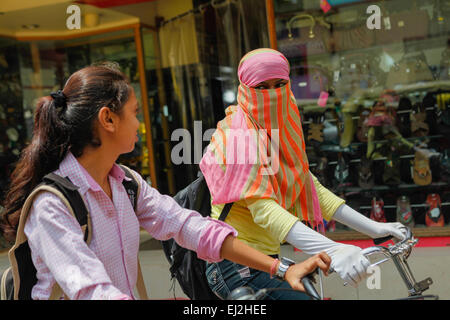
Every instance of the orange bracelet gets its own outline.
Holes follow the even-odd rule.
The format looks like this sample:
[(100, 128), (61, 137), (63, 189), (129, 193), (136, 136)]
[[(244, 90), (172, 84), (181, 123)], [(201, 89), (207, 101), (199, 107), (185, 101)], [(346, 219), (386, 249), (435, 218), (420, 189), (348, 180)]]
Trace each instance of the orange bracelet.
[(275, 270), (277, 265), (279, 261), (279, 259), (275, 259), (270, 269), (270, 278), (273, 278), (274, 273), (275, 275), (276, 270)]

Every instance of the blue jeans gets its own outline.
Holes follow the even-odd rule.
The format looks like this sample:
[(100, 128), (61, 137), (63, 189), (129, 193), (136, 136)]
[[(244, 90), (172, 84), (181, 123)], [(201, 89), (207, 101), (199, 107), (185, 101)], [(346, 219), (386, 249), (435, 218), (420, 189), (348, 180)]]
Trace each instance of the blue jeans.
[[(271, 279), (269, 274), (264, 272), (247, 267), (227, 260), (224, 260), (218, 263), (207, 263), (206, 276), (211, 290), (222, 299), (227, 299), (230, 293), (235, 289), (242, 286), (247, 286), (251, 288), (256, 292), (261, 289), (266, 288), (291, 288), (288, 282), (279, 280), (275, 278)], [(310, 297), (304, 293), (299, 291), (292, 291), (283, 290), (270, 292), (263, 298), (266, 300), (310, 300)]]

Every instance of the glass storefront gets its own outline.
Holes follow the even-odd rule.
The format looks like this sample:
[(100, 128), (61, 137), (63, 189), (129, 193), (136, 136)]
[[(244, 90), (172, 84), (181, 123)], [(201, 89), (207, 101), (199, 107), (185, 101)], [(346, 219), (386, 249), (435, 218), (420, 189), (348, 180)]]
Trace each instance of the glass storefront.
[[(450, 3), (437, 0), (414, 1), (406, 0), (378, 1), (343, 1), (273, 0), (277, 48), (290, 60), (292, 89), (303, 116), (303, 127), (311, 169), (326, 187), (343, 197), (351, 207), (378, 221), (399, 221), (416, 228), (418, 235), (450, 234), (448, 225), (450, 218), (450, 168), (448, 164), (450, 123), (447, 118), (450, 101)], [(328, 231), (346, 231), (344, 226), (329, 224)]]
[[(0, 41), (0, 119), (1, 123), (0, 132), (0, 161), (2, 169), (0, 173), (0, 192), (4, 192), (7, 186), (8, 178), (19, 155), (20, 151), (31, 139), (33, 127), (33, 116), (37, 99), (63, 87), (65, 82), (72, 73), (88, 65), (105, 61), (112, 61), (118, 63), (121, 69), (130, 80), (138, 101), (142, 101), (142, 96), (135, 38), (135, 29), (131, 28), (92, 36), (65, 40), (21, 41)], [(121, 156), (119, 161), (138, 171), (150, 182), (151, 172), (146, 130), (152, 126), (146, 126), (142, 107), (138, 117), (141, 123), (138, 141), (133, 152)], [(149, 29), (142, 39), (148, 39), (144, 43), (152, 41), (155, 32)], [(146, 51), (148, 60), (155, 56), (152, 45)], [(149, 61), (147, 70), (150, 74), (155, 68)], [(150, 100), (154, 99), (151, 94)]]

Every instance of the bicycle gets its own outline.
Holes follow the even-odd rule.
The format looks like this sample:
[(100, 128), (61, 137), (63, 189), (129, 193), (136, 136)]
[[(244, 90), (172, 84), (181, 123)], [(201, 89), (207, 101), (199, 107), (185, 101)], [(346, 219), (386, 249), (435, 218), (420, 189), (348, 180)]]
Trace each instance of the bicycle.
[[(376, 254), (382, 254), (385, 258), (375, 262), (369, 267), (373, 267), (389, 260), (392, 260), (408, 290), (408, 297), (397, 300), (423, 300), (427, 299), (436, 300), (440, 298), (436, 295), (423, 295), (424, 291), (428, 290), (433, 281), (430, 277), (418, 282), (415, 279), (407, 262), (413, 247), (417, 244), (418, 240), (414, 238), (410, 229), (406, 227), (406, 237), (405, 239), (387, 247), (379, 245), (393, 238), (391, 236), (375, 239), (373, 240), (375, 245), (362, 250), (362, 254), (368, 258)], [(268, 288), (262, 289), (255, 293), (250, 287), (241, 287), (232, 291), (228, 300), (260, 300), (269, 292), (281, 290), (288, 290), (292, 291), (294, 289)], [(313, 283), (315, 283), (315, 276), (321, 272), (318, 268), (315, 271), (306, 276), (301, 280), (305, 288), (305, 292), (314, 300), (323, 300), (323, 292), (321, 274), (320, 275), (320, 282), (321, 294), (319, 295)], [(329, 274), (335, 271), (330, 269)]]

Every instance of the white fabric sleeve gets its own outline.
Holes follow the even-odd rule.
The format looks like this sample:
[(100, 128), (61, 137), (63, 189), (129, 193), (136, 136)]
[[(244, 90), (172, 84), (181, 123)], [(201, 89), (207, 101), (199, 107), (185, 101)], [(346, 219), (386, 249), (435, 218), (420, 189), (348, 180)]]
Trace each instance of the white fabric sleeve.
[(297, 221), (293, 226), (288, 233), (286, 237), (286, 241), (298, 249), (299, 249), (308, 254), (312, 255), (317, 254), (323, 251), (330, 255), (342, 244), (337, 243), (317, 232), (305, 225), (301, 222)]
[(373, 238), (377, 238), (384, 237), (389, 235), (393, 236), (398, 239), (403, 240), (406, 236), (405, 226), (400, 223), (380, 223), (370, 219), (343, 203), (336, 211), (333, 217), (333, 219), (340, 223), (344, 224), (349, 227), (357, 231), (367, 235)]

